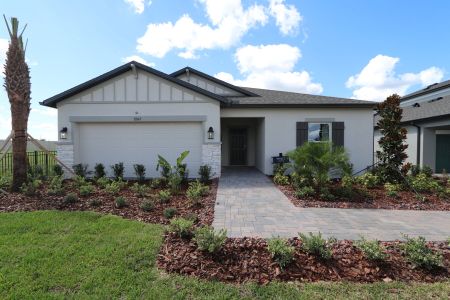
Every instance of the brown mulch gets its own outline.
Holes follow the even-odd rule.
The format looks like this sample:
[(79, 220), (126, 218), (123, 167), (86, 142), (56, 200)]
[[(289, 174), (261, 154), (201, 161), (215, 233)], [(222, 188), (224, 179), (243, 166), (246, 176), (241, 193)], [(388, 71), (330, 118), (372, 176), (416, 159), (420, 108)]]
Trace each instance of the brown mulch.
[(267, 244), (264, 239), (252, 238), (229, 238), (222, 249), (216, 254), (210, 254), (198, 250), (194, 241), (187, 239), (182, 239), (172, 234), (166, 234), (165, 240), (158, 257), (158, 267), (168, 272), (193, 276), (203, 279), (216, 280), (233, 283), (241, 283), (251, 281), (264, 284), (274, 280), (287, 281), (304, 281), (308, 282), (321, 281), (349, 281), (353, 282), (406, 281), (434, 282), (448, 279), (450, 274), (450, 249), (445, 242), (429, 242), (429, 247), (442, 252), (444, 257), (444, 266), (430, 271), (419, 268), (415, 268), (405, 260), (399, 249), (399, 242), (383, 242), (390, 257), (383, 262), (379, 263), (368, 261), (360, 250), (353, 246), (351, 241), (339, 241), (333, 245), (333, 257), (327, 261), (322, 260), (306, 253), (301, 250), (301, 240), (294, 238), (288, 241), (296, 248), (294, 261), (283, 270), (272, 260), (267, 248)]
[[(157, 201), (155, 203), (155, 207), (152, 211), (146, 212), (140, 208), (143, 199), (136, 196), (130, 191), (129, 187), (122, 190), (119, 195), (113, 196), (98, 188), (94, 193), (87, 197), (80, 197), (78, 202), (71, 204), (66, 204), (63, 202), (64, 196), (53, 196), (47, 195), (44, 186), (39, 192), (37, 196), (31, 197), (26, 196), (20, 193), (11, 193), (8, 195), (0, 195), (0, 212), (48, 210), (79, 211), (93, 211), (101, 213), (112, 214), (135, 220), (151, 223), (168, 224), (170, 221), (163, 216), (164, 209), (170, 207), (175, 207), (177, 210), (175, 217), (188, 217), (194, 214), (197, 216), (197, 224), (212, 224), (214, 213), (214, 207), (218, 183), (218, 180), (213, 180), (209, 186), (210, 190), (209, 195), (201, 199), (201, 205), (193, 206), (185, 195), (186, 187), (184, 185), (179, 195), (172, 196), (169, 202), (162, 204)], [(128, 204), (125, 208), (115, 208), (115, 198), (122, 195), (126, 200)], [(66, 194), (73, 193), (77, 193), (77, 189), (71, 188), (70, 184), (66, 184)], [(98, 200), (102, 203), (97, 207), (93, 207), (90, 202), (94, 199)], [(151, 189), (151, 194), (155, 194), (159, 191)], [(128, 186), (131, 186), (131, 181)]]
[(360, 208), (383, 209), (414, 210), (427, 210), (450, 211), (450, 199), (441, 199), (438, 195), (430, 193), (421, 193), (420, 195), (425, 197), (427, 201), (423, 201), (417, 198), (415, 193), (411, 191), (402, 191), (398, 193), (398, 197), (389, 197), (386, 193), (384, 187), (379, 187), (367, 190), (368, 195), (361, 194), (351, 199), (336, 198), (335, 200), (329, 201), (311, 197), (300, 199), (296, 197), (294, 188), (290, 185), (285, 186), (277, 185), (277, 186), (290, 200), (296, 207), (308, 207), (343, 208)]

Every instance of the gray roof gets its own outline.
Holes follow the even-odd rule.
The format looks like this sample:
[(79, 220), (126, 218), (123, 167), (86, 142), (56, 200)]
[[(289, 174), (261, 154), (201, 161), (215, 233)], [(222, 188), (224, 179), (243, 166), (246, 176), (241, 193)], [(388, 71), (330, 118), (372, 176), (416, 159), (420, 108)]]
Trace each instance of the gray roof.
[(438, 90), (450, 87), (450, 80), (449, 80), (438, 83), (435, 83), (428, 86), (423, 89), (413, 92), (402, 97), (401, 101), (405, 101), (417, 96), (429, 93), (434, 92)]
[(228, 99), (232, 100), (232, 106), (264, 107), (286, 106), (313, 107), (317, 106), (324, 107), (376, 107), (376, 102), (343, 98), (324, 96), (306, 94), (273, 90), (244, 87), (243, 88), (260, 96), (252, 97), (228, 97)]

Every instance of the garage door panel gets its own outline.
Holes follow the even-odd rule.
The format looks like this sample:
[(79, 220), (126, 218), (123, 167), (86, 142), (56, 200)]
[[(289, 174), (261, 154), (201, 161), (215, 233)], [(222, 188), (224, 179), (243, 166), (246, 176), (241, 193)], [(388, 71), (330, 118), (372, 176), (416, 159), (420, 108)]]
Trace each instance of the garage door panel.
[(125, 123), (115, 124), (111, 123), (91, 124), (80, 124), (79, 129), (80, 134), (79, 151), (80, 162), (89, 164), (91, 170), (96, 163), (103, 163), (110, 175), (112, 175), (110, 165), (120, 162), (123, 162), (125, 166), (125, 177), (134, 177), (133, 164), (144, 164), (147, 170), (147, 176), (152, 177), (158, 177), (160, 173), (156, 171), (157, 155), (159, 154), (166, 158), (170, 163), (175, 164), (176, 159), (180, 153), (186, 150), (191, 151), (185, 161), (192, 176), (196, 176), (201, 162), (201, 148), (203, 135), (201, 123), (197, 122), (184, 123)]

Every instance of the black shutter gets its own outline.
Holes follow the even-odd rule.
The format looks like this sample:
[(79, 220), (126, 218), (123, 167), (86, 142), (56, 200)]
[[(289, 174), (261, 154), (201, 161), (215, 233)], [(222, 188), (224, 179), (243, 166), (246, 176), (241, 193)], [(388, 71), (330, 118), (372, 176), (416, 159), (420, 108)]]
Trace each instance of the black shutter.
[(333, 122), (332, 125), (332, 141), (335, 146), (344, 146), (344, 122)]
[(296, 146), (298, 147), (303, 145), (304, 143), (308, 141), (308, 122), (297, 122), (296, 125)]

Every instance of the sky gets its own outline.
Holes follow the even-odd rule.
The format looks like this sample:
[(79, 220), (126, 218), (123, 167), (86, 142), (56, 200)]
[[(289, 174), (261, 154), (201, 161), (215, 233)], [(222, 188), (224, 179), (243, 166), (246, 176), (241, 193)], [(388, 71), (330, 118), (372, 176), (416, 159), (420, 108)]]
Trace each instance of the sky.
[[(29, 124), (29, 133), (38, 139), (57, 140), (57, 110), (40, 106), (39, 102), (132, 60), (142, 62), (168, 74), (188, 65), (236, 85), (367, 100), (381, 101), (394, 92), (403, 95), (433, 83), (450, 79), (450, 41), (448, 37), (450, 1), (444, 0), (425, 1), (413, 0), (250, 0), (83, 0), (71, 1), (49, 0), (0, 0), (0, 12), (8, 17), (17, 17), (22, 25), (27, 24), (24, 36), (29, 39), (26, 58), (31, 70), (32, 102)], [(0, 139), (6, 138), (10, 131), (10, 110), (7, 96), (3, 87), (0, 91)], [(3, 76), (3, 66), (9, 38), (3, 21), (0, 26), (0, 71)]]

